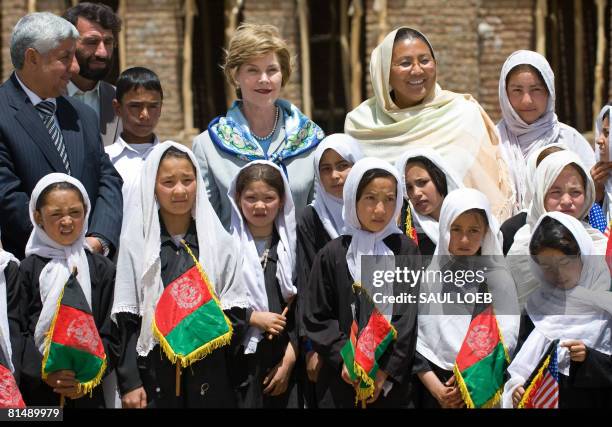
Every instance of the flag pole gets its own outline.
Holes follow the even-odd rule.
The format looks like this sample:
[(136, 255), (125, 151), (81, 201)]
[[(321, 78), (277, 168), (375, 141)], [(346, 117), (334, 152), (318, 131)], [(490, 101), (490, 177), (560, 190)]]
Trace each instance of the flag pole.
[(180, 391), (181, 381), (180, 376), (181, 378), (181, 367), (179, 362), (177, 360), (176, 369), (176, 393), (175, 393), (177, 398), (178, 397), (180, 396)]

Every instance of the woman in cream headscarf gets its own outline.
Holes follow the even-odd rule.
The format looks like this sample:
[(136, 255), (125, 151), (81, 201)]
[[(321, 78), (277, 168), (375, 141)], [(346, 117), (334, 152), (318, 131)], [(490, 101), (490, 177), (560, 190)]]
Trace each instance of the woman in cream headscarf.
[(366, 155), (379, 157), (394, 162), (409, 148), (426, 147), (434, 149), (449, 163), (466, 186), (475, 188), (483, 192), (491, 202), (494, 216), (502, 221), (511, 216), (513, 195), (506, 166), (501, 157), (494, 125), (479, 104), (469, 95), (458, 94), (441, 89), (436, 82), (436, 64), (435, 55), (430, 43), (423, 34), (411, 28), (403, 27), (390, 32), (378, 47), (372, 52), (370, 70), (375, 95), (348, 114), (345, 124), (345, 132), (359, 140)]
[(554, 74), (546, 59), (538, 53), (526, 50), (519, 50), (509, 56), (502, 67), (499, 83), (499, 98), (503, 118), (497, 126), (501, 139), (502, 155), (509, 169), (516, 198), (516, 206), (518, 210), (530, 207), (524, 200), (528, 182), (533, 176), (526, 174), (526, 160), (534, 150), (555, 143), (562, 143), (579, 156), (585, 166), (590, 169), (595, 163), (594, 153), (588, 142), (573, 128), (558, 121), (554, 111), (555, 95)]

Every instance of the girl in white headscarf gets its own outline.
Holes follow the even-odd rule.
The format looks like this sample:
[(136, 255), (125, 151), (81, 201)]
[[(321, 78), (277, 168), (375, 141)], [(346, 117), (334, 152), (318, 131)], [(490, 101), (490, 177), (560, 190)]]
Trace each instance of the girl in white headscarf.
[(502, 158), (495, 126), (484, 110), (471, 95), (455, 93), (441, 88), (437, 83), (437, 61), (435, 52), (424, 34), (412, 28), (401, 27), (389, 33), (371, 53), (370, 72), (374, 95), (348, 114), (345, 123), (345, 132), (359, 140), (366, 155), (378, 157), (395, 163), (407, 149), (427, 147), (436, 151), (451, 166), (465, 186), (478, 189), (487, 195), (491, 202), (494, 216), (502, 222), (512, 214), (512, 189), (507, 166)]
[[(415, 393), (416, 406), (430, 408), (459, 408), (465, 405), (453, 371), (457, 356), (468, 331), (474, 309), (474, 304), (444, 304), (430, 300), (430, 296), (446, 294), (455, 295), (478, 294), (484, 281), (492, 298), (494, 310), (507, 353), (512, 356), (516, 344), (519, 328), (519, 314), (515, 285), (503, 259), (497, 222), (490, 212), (490, 205), (483, 193), (473, 189), (463, 188), (449, 193), (444, 201), (440, 217), (440, 239), (421, 288), (422, 295), (427, 295), (427, 302), (419, 305), (417, 356), (414, 370), (422, 384)], [(450, 273), (472, 271), (475, 277), (485, 277), (474, 281), (441, 279)], [(442, 272), (442, 277), (433, 273)]]
[(23, 360), (21, 385), (26, 403), (30, 405), (57, 405), (61, 394), (69, 398), (67, 406), (105, 408), (102, 386), (94, 388), (90, 397), (79, 392), (73, 371), (59, 371), (49, 374), (43, 383), (41, 369), (47, 334), (51, 327), (60, 297), (72, 270), (76, 267), (78, 274), (77, 279), (87, 302), (92, 311), (94, 321), (102, 340), (107, 358), (107, 373), (112, 370), (117, 349), (110, 314), (113, 298), (113, 285), (115, 277), (115, 268), (111, 261), (101, 255), (90, 252), (84, 241), (91, 207), (88, 195), (82, 184), (73, 177), (59, 173), (52, 173), (42, 178), (35, 187), (32, 193), (29, 206), (30, 216), (34, 228), (26, 246), (26, 257), (19, 267), (26, 299), (27, 339)]
[(401, 177), (405, 200), (402, 210), (400, 225), (409, 237), (413, 237), (415, 233), (420, 252), (425, 255), (432, 255), (439, 240), (439, 217), (442, 204), (444, 199), (449, 192), (464, 187), (462, 183), (444, 159), (433, 150), (428, 148), (412, 149), (403, 154), (395, 165)]
[(607, 239), (602, 233), (589, 225), (585, 220), (594, 201), (595, 195), (593, 180), (576, 154), (570, 151), (566, 150), (549, 154), (537, 167), (534, 179), (534, 189), (533, 198), (527, 216), (526, 224), (517, 231), (514, 238), (514, 242), (508, 252), (508, 262), (515, 280), (520, 304), (522, 308), (530, 295), (539, 285), (531, 271), (529, 263), (529, 245), (535, 224), (541, 216), (550, 211), (559, 211), (564, 212), (580, 220), (587, 232), (591, 237), (595, 246), (595, 252), (601, 255), (605, 254)]
[(515, 212), (529, 207), (525, 200), (528, 181), (533, 178), (526, 171), (526, 160), (535, 149), (554, 143), (562, 143), (579, 156), (585, 166), (589, 169), (595, 164), (594, 153), (588, 142), (573, 128), (558, 121), (554, 110), (555, 98), (554, 74), (546, 59), (538, 53), (526, 50), (519, 50), (509, 56), (502, 67), (499, 83), (499, 96), (502, 115), (502, 119), (497, 126), (501, 139), (502, 155), (509, 168), (515, 195)]
[(537, 366), (538, 362), (554, 340), (560, 340), (557, 349), (559, 380), (558, 407), (607, 408), (612, 404), (612, 295), (610, 291), (610, 273), (603, 257), (597, 255), (592, 240), (578, 219), (559, 212), (549, 212), (541, 217), (537, 223), (530, 244), (530, 265), (536, 278), (541, 285), (528, 299), (526, 307), (527, 316), (525, 324), (521, 326), (521, 347), (509, 368), (510, 380), (506, 383), (503, 400), (505, 407), (517, 407), (525, 392), (525, 383)]
[(121, 332), (121, 359), (117, 371), (123, 406), (131, 408), (156, 407), (192, 408), (232, 407), (236, 405), (230, 380), (230, 367), (228, 363), (228, 347), (223, 344), (182, 371), (180, 397), (175, 396), (176, 367), (162, 351), (152, 327), (156, 307), (165, 288), (194, 267), (194, 257), (208, 279), (224, 314), (230, 320), (233, 328), (233, 339), (239, 339), (246, 327), (247, 292), (242, 281), (240, 250), (219, 221), (207, 198), (195, 157), (189, 149), (175, 142), (165, 142), (157, 145), (146, 160), (142, 171), (138, 207), (122, 234), (117, 266), (117, 276), (112, 315)]
[[(402, 233), (395, 222), (402, 205), (400, 176), (388, 162), (372, 158), (364, 158), (356, 162), (349, 174), (344, 187), (343, 200), (344, 234), (328, 243), (318, 254), (313, 265), (306, 297), (304, 324), (306, 335), (312, 342), (313, 348), (322, 358), (323, 364), (316, 385), (317, 404), (319, 408), (340, 407), (349, 408), (355, 406), (355, 388), (348, 378), (340, 351), (347, 342), (356, 311), (353, 285), (366, 284), (370, 278), (362, 270), (362, 261), (366, 262), (366, 256), (418, 255), (418, 250), (415, 244)], [(408, 304), (390, 305), (386, 303), (376, 307), (397, 330), (397, 337), (377, 359), (379, 368), (376, 378), (374, 395), (368, 402), (368, 406), (379, 407), (404, 407), (410, 403), (410, 373), (414, 352), (416, 325), (416, 306)], [(388, 296), (397, 291), (409, 290), (396, 283), (391, 283), (378, 291)], [(409, 268), (415, 268), (411, 259)], [(402, 315), (394, 315), (402, 309)], [(395, 263), (407, 262), (395, 260)]]
[[(315, 194), (313, 202), (304, 209), (297, 225), (296, 283), (299, 295), (305, 295), (314, 259), (318, 252), (330, 241), (336, 238), (343, 233), (344, 221), (342, 217), (343, 200), (342, 195), (345, 181), (354, 163), (364, 157), (357, 141), (347, 134), (337, 133), (328, 136), (318, 145), (314, 155), (315, 185)], [(316, 407), (312, 382), (316, 382), (322, 362), (317, 353), (313, 351), (310, 342), (305, 339), (301, 339), (302, 347), (306, 372), (300, 375), (304, 377), (305, 397), (309, 408)], [(303, 302), (301, 296), (297, 301), (297, 313), (300, 332), (300, 337), (304, 337), (304, 333), (301, 320), (303, 316)]]
[[(597, 118), (596, 125), (596, 146), (595, 155), (597, 162), (595, 169), (601, 169), (603, 170), (595, 172), (593, 176), (596, 186), (597, 200), (601, 203), (607, 223), (612, 222), (612, 176), (609, 170), (612, 165), (612, 157), (610, 154), (610, 113), (612, 106), (607, 105), (602, 108)], [(597, 185), (603, 182), (603, 185)]]
[(512, 245), (516, 232), (526, 224), (528, 208), (530, 206), (534, 190), (533, 178), (535, 177), (536, 170), (539, 165), (548, 155), (558, 151), (567, 150), (567, 146), (562, 143), (554, 143), (536, 149), (528, 156), (526, 164), (526, 170), (527, 176), (532, 177), (525, 182), (526, 187), (523, 200), (525, 206), (521, 211), (502, 223), (500, 230), (503, 236), (503, 252), (506, 256)]
[(240, 378), (238, 388), (239, 407), (250, 408), (279, 408), (298, 407), (294, 368), (297, 354), (297, 336), (294, 299), (297, 291), (294, 284), (295, 256), (295, 212), (289, 184), (282, 170), (272, 162), (260, 160), (251, 162), (241, 169), (231, 184), (228, 193), (232, 206), (231, 223), (231, 232), (236, 243), (242, 249), (242, 279), (248, 290), (250, 306), (246, 316), (250, 327), (239, 349), (239, 354), (232, 369), (242, 373), (234, 376)]

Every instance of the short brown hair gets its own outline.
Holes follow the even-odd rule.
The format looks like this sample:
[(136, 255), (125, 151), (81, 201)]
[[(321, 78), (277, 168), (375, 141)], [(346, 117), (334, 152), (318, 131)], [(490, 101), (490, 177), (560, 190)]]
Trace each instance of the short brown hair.
[(227, 80), (232, 85), (236, 88), (235, 74), (239, 67), (252, 58), (262, 56), (270, 52), (274, 52), (278, 59), (281, 68), (282, 76), (282, 86), (284, 87), (289, 80), (291, 73), (291, 57), (286, 42), (281, 38), (278, 28), (272, 25), (264, 24), (256, 24), (244, 23), (239, 26), (229, 43), (228, 49), (225, 53), (225, 62), (222, 67)]
[(284, 179), (281, 174), (277, 169), (270, 165), (264, 164), (253, 164), (245, 168), (240, 172), (236, 181), (235, 197), (237, 201), (250, 183), (262, 181), (276, 191), (280, 199), (284, 201), (285, 193)]

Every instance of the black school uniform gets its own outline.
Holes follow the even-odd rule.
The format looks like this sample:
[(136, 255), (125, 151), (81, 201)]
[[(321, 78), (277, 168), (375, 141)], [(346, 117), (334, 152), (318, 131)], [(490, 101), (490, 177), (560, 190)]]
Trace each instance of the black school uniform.
[[(31, 255), (21, 262), (20, 269), (21, 281), (25, 299), (26, 339), (22, 362), (21, 383), (21, 390), (26, 405), (57, 406), (60, 401), (60, 395), (56, 393), (41, 379), (42, 356), (35, 344), (34, 337), (35, 329), (43, 306), (40, 295), (39, 280), (40, 273), (50, 260), (36, 255)], [(113, 297), (115, 274), (115, 267), (110, 260), (101, 255), (86, 251), (91, 283), (91, 301), (93, 317), (104, 347), (107, 358), (107, 367), (104, 375), (111, 372), (115, 365), (117, 350), (117, 332), (110, 319)], [(91, 396), (87, 395), (75, 400), (66, 399), (64, 407), (83, 408), (105, 408), (105, 404), (102, 384), (93, 389)]]
[(502, 233), (503, 237), (503, 253), (505, 257), (507, 255), (511, 247), (514, 242), (514, 238), (517, 231), (524, 226), (527, 222), (527, 212), (520, 212), (507, 220), (501, 225), (500, 229)]
[(306, 371), (306, 354), (312, 350), (310, 342), (306, 339), (302, 321), (304, 314), (305, 301), (304, 297), (307, 293), (309, 279), (315, 257), (324, 246), (332, 240), (325, 228), (318, 214), (313, 206), (309, 205), (302, 211), (302, 215), (297, 224), (296, 263), (296, 285), (298, 293), (297, 302), (297, 314), (300, 342), (300, 353), (296, 366), (300, 388), (299, 394), (308, 408), (316, 407), (314, 384), (308, 378)]
[[(170, 362), (158, 344), (144, 357), (138, 355), (136, 347), (141, 328), (141, 317), (128, 313), (117, 313), (116, 317), (120, 332), (120, 345), (122, 350), (117, 367), (118, 384), (121, 396), (142, 386), (146, 391), (148, 408), (234, 408), (236, 404), (230, 379), (229, 365), (230, 345), (216, 349), (204, 358), (181, 370), (181, 389), (180, 396), (176, 397), (176, 365)], [(194, 261), (183, 245), (177, 245), (167, 231), (160, 218), (161, 238), (160, 256), (161, 260), (161, 278), (165, 288), (173, 281), (194, 266)], [(232, 323), (234, 329), (232, 343), (239, 337), (244, 329), (246, 309), (233, 308), (224, 311)], [(184, 239), (196, 258), (199, 256), (198, 240), (194, 221), (192, 221)]]
[[(309, 284), (304, 322), (307, 336), (312, 342), (314, 350), (318, 352), (324, 360), (316, 386), (317, 403), (319, 408), (353, 408), (355, 404), (355, 389), (343, 381), (341, 375), (343, 360), (340, 353), (348, 338), (353, 320), (351, 305), (356, 300), (352, 288), (353, 280), (346, 261), (346, 256), (352, 236), (341, 236), (332, 241), (321, 250), (314, 263)], [(381, 392), (378, 400), (368, 407), (409, 407), (411, 400), (411, 370), (415, 351), (417, 335), (417, 304), (402, 304), (403, 315), (393, 315), (391, 321), (398, 333), (396, 340), (392, 342), (378, 361), (380, 368), (389, 375), (388, 379), (394, 386), (385, 398)], [(385, 244), (397, 255), (418, 255), (418, 248), (406, 235), (394, 234), (384, 239)], [(411, 257), (410, 268), (419, 268), (420, 262)], [(404, 286), (394, 286), (394, 290), (399, 292), (406, 291)]]
[[(604, 408), (609, 409), (612, 405), (612, 356), (604, 354), (587, 346), (586, 359), (582, 362), (570, 362), (569, 376), (559, 373), (559, 408)], [(517, 353), (535, 327), (528, 315), (522, 315), (521, 320)]]
[[(298, 408), (298, 392), (296, 382), (296, 370), (294, 365), (290, 378), (288, 387), (285, 393), (279, 396), (269, 396), (263, 394), (264, 387), (263, 382), (268, 373), (281, 361), (284, 356), (287, 346), (291, 342), (297, 353), (298, 341), (295, 314), (295, 306), (293, 303), (287, 313), (287, 323), (283, 333), (271, 340), (267, 340), (267, 335), (260, 341), (254, 354), (244, 354), (244, 345), (237, 346), (237, 353), (232, 366), (232, 371), (235, 375), (238, 383), (236, 388), (237, 394), (238, 406), (242, 408)], [(268, 302), (268, 311), (281, 314), (286, 306), (276, 275), (278, 259), (277, 252), (279, 237), (275, 230), (272, 240), (264, 273), (264, 277)], [(251, 316), (253, 309), (247, 309), (247, 319)]]
[(12, 362), (15, 369), (13, 373), (18, 385), (19, 384), (22, 359), (22, 355), (25, 344), (26, 320), (24, 314), (25, 300), (20, 278), (19, 265), (13, 261), (9, 261), (4, 271), (6, 286), (7, 308), (7, 313), (12, 354)]
[[(427, 256), (431, 256), (435, 253), (436, 245), (425, 232), (417, 232), (418, 245), (419, 251), (422, 255)], [(399, 228), (406, 233), (406, 218), (408, 213), (409, 205), (408, 201), (404, 200), (402, 207)], [(414, 226), (414, 214), (413, 216), (413, 228)]]

